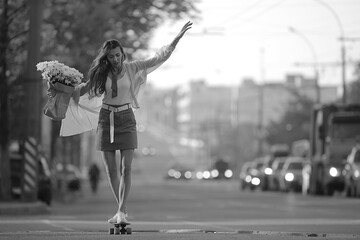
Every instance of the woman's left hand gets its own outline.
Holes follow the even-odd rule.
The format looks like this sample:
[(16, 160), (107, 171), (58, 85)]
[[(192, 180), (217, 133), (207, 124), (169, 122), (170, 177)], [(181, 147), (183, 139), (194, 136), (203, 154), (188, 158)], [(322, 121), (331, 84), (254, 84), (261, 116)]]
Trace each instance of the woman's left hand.
[(181, 30), (176, 37), (176, 38), (180, 40), (184, 35), (186, 31), (187, 31), (191, 28), (193, 23), (190, 21), (188, 21), (182, 28)]
[(175, 48), (180, 39), (184, 36), (185, 32), (191, 28), (193, 23), (190, 21), (188, 21), (182, 28), (181, 30), (175, 38), (170, 45), (174, 48)]

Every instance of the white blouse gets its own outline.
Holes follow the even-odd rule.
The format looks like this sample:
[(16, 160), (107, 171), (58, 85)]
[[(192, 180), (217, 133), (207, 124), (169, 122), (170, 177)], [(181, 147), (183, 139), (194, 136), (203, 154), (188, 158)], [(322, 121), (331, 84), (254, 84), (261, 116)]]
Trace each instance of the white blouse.
[[(60, 136), (69, 136), (78, 134), (98, 128), (97, 127), (99, 114), (103, 101), (110, 104), (104, 94), (100, 97), (96, 97), (90, 98), (89, 94), (87, 93), (80, 97), (80, 90), (87, 86), (85, 82), (76, 87), (73, 96), (70, 101), (66, 114), (65, 119), (62, 120), (60, 132)], [(139, 92), (146, 82), (147, 75), (163, 64), (171, 55), (174, 49), (172, 46), (168, 45), (163, 47), (151, 58), (144, 60), (137, 60), (129, 62), (124, 62), (124, 65), (128, 79), (130, 91), (126, 94), (130, 94), (130, 99), (126, 99), (125, 101), (130, 101), (133, 108), (140, 108), (137, 98)], [(129, 95), (123, 95), (120, 89), (121, 85), (120, 83), (118, 86), (118, 95), (120, 98), (125, 96), (129, 97)], [(106, 90), (109, 94), (111, 96), (111, 90)], [(118, 83), (124, 79), (118, 79)], [(111, 80), (109, 87), (111, 88)], [(119, 103), (115, 104), (119, 106)]]

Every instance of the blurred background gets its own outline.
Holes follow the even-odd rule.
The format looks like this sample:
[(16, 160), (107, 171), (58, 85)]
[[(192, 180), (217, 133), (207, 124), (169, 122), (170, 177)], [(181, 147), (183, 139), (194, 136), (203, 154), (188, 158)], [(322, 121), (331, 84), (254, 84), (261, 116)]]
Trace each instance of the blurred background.
[(102, 176), (106, 180), (100, 153), (94, 150), (94, 132), (68, 137), (59, 137), (60, 121), (50, 121), (41, 111), (47, 100), (46, 86), (35, 66), (40, 61), (57, 60), (86, 74), (98, 48), (106, 39), (115, 38), (121, 41), (130, 60), (149, 57), (158, 49), (171, 42), (184, 23), (190, 20), (194, 22), (193, 27), (180, 42), (170, 59), (158, 70), (150, 75), (140, 101), (141, 109), (136, 111), (139, 145), (133, 165), (134, 173), (142, 174), (145, 180), (186, 180), (190, 181), (223, 180), (223, 184), (236, 183), (243, 189), (277, 190), (330, 195), (336, 192), (353, 196), (360, 196), (359, 175), (357, 160), (348, 160), (351, 152), (356, 155), (356, 145), (360, 139), (360, 106), (360, 64), (360, 2), (356, 0), (256, 0), (247, 1), (227, 0), (180, 1), (166, 0), (105, 1), (85, 0), (76, 1), (62, 0), (30, 1), (18, 0), (1, 0), (0, 7), (0, 77), (1, 201), (34, 201), (39, 199), (51, 205), (53, 199), (66, 202), (68, 194), (81, 191), (83, 182), (88, 182), (93, 164), (97, 165)]

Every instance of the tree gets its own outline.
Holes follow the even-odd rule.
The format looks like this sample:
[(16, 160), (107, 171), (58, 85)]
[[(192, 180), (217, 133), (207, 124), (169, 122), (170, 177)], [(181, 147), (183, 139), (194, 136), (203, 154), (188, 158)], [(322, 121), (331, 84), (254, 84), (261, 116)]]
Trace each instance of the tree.
[[(45, 1), (44, 18), (42, 33), (42, 44), (41, 48), (43, 59), (58, 60), (81, 71), (86, 74), (98, 47), (107, 38), (117, 38), (122, 41), (130, 58), (135, 54), (139, 54), (141, 49), (146, 49), (154, 29), (167, 19), (176, 20), (186, 16), (194, 17), (198, 12), (193, 1), (189, 0), (178, 1), (174, 0), (134, 0), (130, 1), (116, 0), (103, 1), (91, 0), (49, 0)], [(8, 150), (9, 139), (22, 139), (24, 125), (21, 113), (26, 106), (24, 99), (24, 84), (21, 74), (24, 70), (23, 66), (26, 66), (26, 59), (27, 51), (26, 47), (29, 22), (27, 14), (28, 7), (26, 0), (2, 0), (0, 7), (0, 112), (0, 133), (1, 183), (2, 198), (10, 198)]]
[(176, 20), (184, 16), (196, 17), (197, 10), (192, 0), (181, 1), (169, 0), (134, 0), (130, 1), (116, 0), (105, 1), (89, 0), (79, 0), (75, 1), (65, 0), (52, 0), (46, 2), (43, 38), (45, 39), (43, 47), (43, 55), (45, 59), (56, 59), (80, 70), (81, 72), (86, 73), (101, 43), (110, 38), (115, 38), (121, 41), (125, 48), (130, 58), (139, 53), (148, 47), (148, 43), (155, 29), (167, 19)]
[(277, 144), (288, 144), (294, 141), (302, 139), (309, 139), (310, 124), (311, 114), (311, 110), (314, 104), (313, 100), (301, 95), (297, 92), (293, 91), (294, 100), (290, 101), (284, 114), (280, 121), (276, 122), (271, 122), (267, 128), (266, 127), (267, 133), (266, 140), (270, 145)]
[[(26, 23), (25, 19), (26, 13), (26, 2), (19, 0), (10, 1), (6, 0), (2, 0), (0, 7), (0, 12), (1, 16), (0, 25), (0, 103), (0, 142), (1, 148), (0, 152), (1, 166), (1, 188), (0, 199), (9, 200), (11, 195), (10, 192), (10, 186), (9, 155), (8, 151), (9, 141), (13, 134), (9, 129), (19, 129), (10, 127), (13, 119), (12, 109), (16, 108), (17, 104), (12, 100), (16, 99), (13, 93), (13, 87), (16, 77), (19, 76), (21, 69), (19, 66), (24, 63), (25, 56), (24, 55), (26, 38), (25, 33), (28, 31), (24, 30)], [(18, 88), (17, 95), (21, 95), (22, 91)]]
[(8, 1), (4, 0), (2, 3), (1, 15), (0, 28), (0, 37), (1, 35), (0, 44), (0, 103), (0, 126), (2, 126), (0, 133), (0, 144), (1, 172), (1, 199), (8, 200), (10, 197), (10, 184), (9, 164), (8, 143), (8, 137), (9, 133), (8, 128), (8, 89), (6, 79), (7, 66), (6, 55), (6, 51), (8, 47), (9, 41), (8, 30), (9, 32), (8, 23), (8, 14), (9, 8)]

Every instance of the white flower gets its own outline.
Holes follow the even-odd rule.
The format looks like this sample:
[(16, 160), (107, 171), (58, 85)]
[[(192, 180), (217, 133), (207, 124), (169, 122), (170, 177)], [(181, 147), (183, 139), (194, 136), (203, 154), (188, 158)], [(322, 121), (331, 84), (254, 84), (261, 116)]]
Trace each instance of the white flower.
[(82, 77), (83, 79), (83, 74), (74, 68), (71, 68), (62, 63), (60, 63), (57, 61), (43, 61), (45, 62), (40, 62), (36, 65), (37, 69), (37, 70), (42, 72), (42, 78), (47, 81), (49, 81), (53, 83), (57, 82), (71, 86), (75, 86), (81, 83)]

